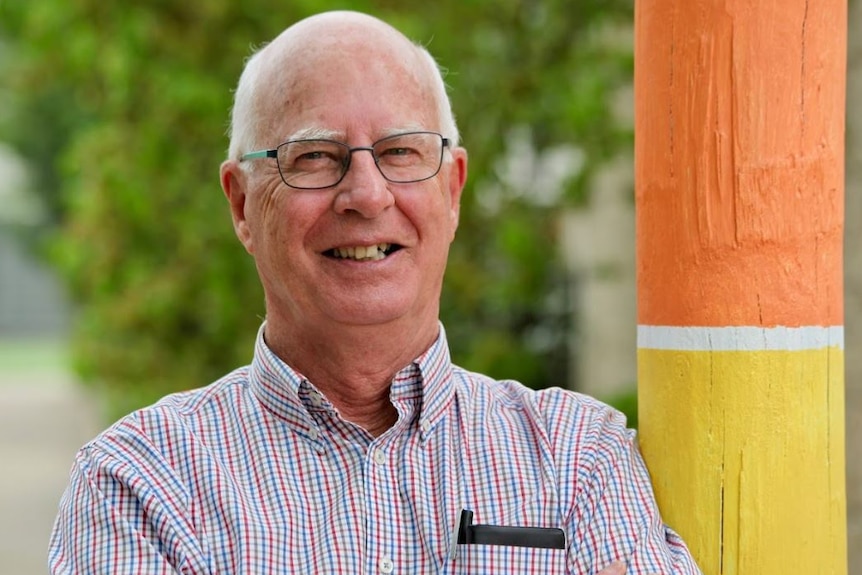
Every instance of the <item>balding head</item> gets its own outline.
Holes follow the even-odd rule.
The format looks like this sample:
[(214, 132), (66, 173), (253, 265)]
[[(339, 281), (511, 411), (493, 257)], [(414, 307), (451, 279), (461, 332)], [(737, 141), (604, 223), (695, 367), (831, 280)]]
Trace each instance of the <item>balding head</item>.
[(345, 91), (350, 89), (352, 83), (367, 81), (362, 75), (380, 73), (397, 80), (407, 89), (418, 89), (426, 94), (440, 131), (457, 145), (458, 133), (442, 77), (434, 59), (424, 47), (416, 45), (393, 27), (378, 19), (365, 14), (347, 11), (336, 11), (315, 15), (292, 25), (248, 60), (236, 91), (232, 119), (229, 157), (235, 159), (252, 149), (279, 143), (270, 140), (273, 121), (277, 116), (291, 113), (291, 96), (301, 84), (321, 75), (336, 74)]

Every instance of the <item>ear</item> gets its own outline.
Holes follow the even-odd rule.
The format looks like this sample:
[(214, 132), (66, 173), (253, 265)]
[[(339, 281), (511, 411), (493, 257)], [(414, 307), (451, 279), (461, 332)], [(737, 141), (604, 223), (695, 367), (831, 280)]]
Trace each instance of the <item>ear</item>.
[(452, 161), (445, 163), (444, 166), (448, 171), (448, 191), (450, 198), (450, 213), (453, 237), (458, 226), (460, 210), (460, 200), (467, 177), (467, 152), (465, 148), (459, 147), (451, 148)]
[(252, 237), (246, 217), (247, 187), (247, 173), (239, 167), (239, 163), (235, 160), (226, 160), (220, 166), (220, 179), (223, 190), (230, 205), (232, 219), (236, 235), (247, 251), (252, 255), (253, 247)]

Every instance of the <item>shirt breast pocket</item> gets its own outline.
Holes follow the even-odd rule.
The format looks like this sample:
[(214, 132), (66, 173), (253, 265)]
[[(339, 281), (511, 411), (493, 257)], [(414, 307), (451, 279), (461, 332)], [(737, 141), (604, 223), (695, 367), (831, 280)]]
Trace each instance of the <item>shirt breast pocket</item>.
[(566, 549), (557, 549), (499, 545), (490, 545), (472, 544), (470, 545), (459, 545), (456, 559), (453, 563), (454, 569), (450, 572), (456, 575), (509, 575), (548, 575), (565, 574), (566, 562)]

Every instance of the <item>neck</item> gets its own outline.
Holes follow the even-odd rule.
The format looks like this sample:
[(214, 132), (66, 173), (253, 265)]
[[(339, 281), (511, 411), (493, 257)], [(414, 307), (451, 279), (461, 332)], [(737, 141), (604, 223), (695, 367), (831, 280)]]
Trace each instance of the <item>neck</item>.
[(334, 330), (321, 330), (310, 327), (296, 329), (294, 324), (281, 321), (276, 317), (268, 316), (265, 334), (267, 344), (274, 353), (314, 384), (338, 410), (343, 418), (364, 428), (375, 436), (382, 434), (397, 421), (397, 412), (390, 400), (390, 388), (394, 375), (426, 350), (438, 335), (438, 324), (432, 321), (423, 329), (417, 329), (415, 323), (410, 326), (342, 326)]

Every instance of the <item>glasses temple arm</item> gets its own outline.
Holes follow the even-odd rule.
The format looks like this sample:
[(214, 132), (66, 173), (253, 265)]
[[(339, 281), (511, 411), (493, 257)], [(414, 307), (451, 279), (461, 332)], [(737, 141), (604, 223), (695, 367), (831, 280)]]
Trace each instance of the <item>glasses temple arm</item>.
[(251, 152), (245, 154), (240, 157), (240, 161), (255, 159), (260, 158), (277, 158), (277, 149), (270, 149), (268, 150), (262, 150)]

